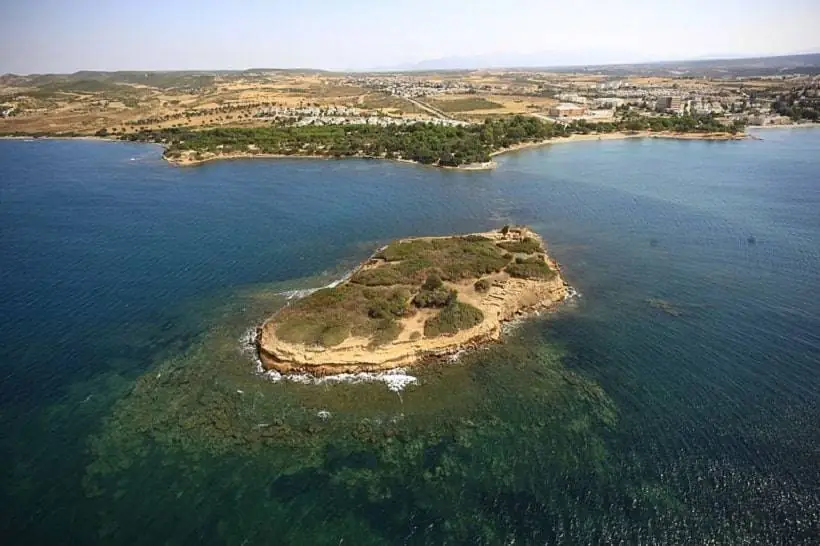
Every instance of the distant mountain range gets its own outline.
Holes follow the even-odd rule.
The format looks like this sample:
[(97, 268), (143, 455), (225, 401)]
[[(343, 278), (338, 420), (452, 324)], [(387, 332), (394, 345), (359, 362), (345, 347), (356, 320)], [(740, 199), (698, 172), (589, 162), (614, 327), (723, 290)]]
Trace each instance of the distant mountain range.
[(596, 64), (611, 64), (642, 59), (641, 54), (627, 53), (614, 54), (610, 52), (594, 50), (583, 51), (543, 52), (523, 54), (519, 53), (498, 53), (468, 56), (456, 56), (425, 60), (419, 62), (392, 67), (396, 70), (422, 71), (431, 70), (456, 70), (463, 69), (468, 70), (494, 68), (525, 67), (564, 66), (588, 64), (594, 59)]
[[(811, 53), (777, 56), (744, 57), (716, 56), (691, 60), (659, 61), (642, 58), (636, 54), (593, 51), (581, 52), (547, 52), (528, 54), (505, 53), (474, 56), (448, 57), (394, 67), (391, 70), (412, 71), (467, 70), (502, 68), (547, 68), (561, 71), (582, 69), (599, 72), (639, 72), (690, 73), (702, 75), (712, 75), (729, 71), (733, 72), (754, 71), (758, 73), (791, 72), (807, 69), (811, 73), (817, 73), (820, 68), (820, 53)], [(594, 64), (588, 61), (595, 59)]]
[[(820, 75), (820, 52), (778, 56), (706, 58), (668, 61), (640, 60), (639, 56), (625, 53), (605, 53), (593, 51), (525, 54), (505, 53), (475, 56), (449, 57), (393, 67), (383, 67), (378, 69), (338, 71), (306, 68), (255, 68), (242, 70), (94, 71), (79, 71), (72, 74), (38, 74), (22, 75), (10, 74), (0, 75), (0, 86), (36, 86), (60, 84), (70, 81), (94, 81), (110, 83), (137, 83), (160, 87), (186, 87), (197, 88), (211, 85), (215, 76), (239, 75), (250, 77), (273, 72), (289, 74), (311, 74), (327, 72), (427, 72), (490, 69), (519, 69), (548, 70), (554, 72), (588, 72), (616, 76), (625, 76), (631, 74), (677, 76), (757, 76), (798, 73)], [(585, 61), (592, 58), (597, 59), (594, 64)], [(625, 63), (622, 58), (631, 58)]]

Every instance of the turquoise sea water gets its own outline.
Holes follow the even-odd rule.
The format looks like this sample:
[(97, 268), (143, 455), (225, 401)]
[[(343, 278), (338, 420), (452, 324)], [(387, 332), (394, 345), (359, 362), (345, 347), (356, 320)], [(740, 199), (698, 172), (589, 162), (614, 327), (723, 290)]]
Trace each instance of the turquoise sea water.
[[(194, 168), (174, 168), (162, 162), (155, 146), (77, 141), (0, 141), (0, 451), (3, 463), (0, 502), (3, 544), (817, 544), (820, 527), (820, 131), (767, 130), (760, 141), (722, 142), (631, 140), (560, 145), (503, 156), (494, 172), (461, 173), (375, 161), (262, 160), (213, 163)], [(582, 294), (555, 313), (520, 325), (499, 346), (411, 372), (418, 382), (397, 395), (382, 383), (305, 385), (261, 378), (240, 340), (253, 325), (285, 303), (289, 290), (320, 286), (342, 275), (377, 246), (395, 237), (486, 230), (508, 223), (528, 223), (543, 235), (570, 283)]]

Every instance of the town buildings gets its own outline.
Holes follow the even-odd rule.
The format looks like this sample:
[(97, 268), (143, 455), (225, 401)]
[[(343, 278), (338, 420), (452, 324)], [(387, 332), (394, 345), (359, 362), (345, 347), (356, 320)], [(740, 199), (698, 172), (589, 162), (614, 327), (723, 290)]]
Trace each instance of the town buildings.
[(683, 110), (683, 101), (681, 97), (671, 96), (663, 96), (658, 98), (656, 104), (656, 108), (658, 111), (670, 113), (681, 113)]
[(576, 104), (568, 103), (560, 103), (549, 108), (549, 115), (558, 118), (565, 118), (583, 116), (586, 111), (585, 107)]

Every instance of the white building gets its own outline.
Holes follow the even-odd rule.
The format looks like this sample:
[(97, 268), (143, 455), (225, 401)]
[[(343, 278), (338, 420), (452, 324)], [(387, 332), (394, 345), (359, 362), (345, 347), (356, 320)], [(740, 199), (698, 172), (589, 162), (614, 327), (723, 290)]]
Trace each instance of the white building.
[(549, 115), (553, 117), (560, 118), (576, 117), (583, 116), (586, 111), (585, 107), (581, 105), (570, 103), (563, 103), (549, 107)]

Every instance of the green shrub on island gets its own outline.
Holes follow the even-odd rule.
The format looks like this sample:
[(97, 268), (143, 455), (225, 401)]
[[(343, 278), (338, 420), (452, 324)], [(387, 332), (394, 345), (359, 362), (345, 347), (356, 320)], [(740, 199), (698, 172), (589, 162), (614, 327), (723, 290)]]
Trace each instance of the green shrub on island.
[(377, 324), (370, 339), (368, 347), (372, 349), (392, 342), (399, 336), (403, 329), (403, 326), (399, 323), (392, 319), (382, 319)]
[(491, 282), (487, 279), (479, 279), (474, 285), (474, 289), (478, 292), (482, 293), (486, 293), (491, 287)]
[(420, 290), (413, 299), (413, 304), (419, 308), (436, 308), (445, 307), (457, 299), (457, 292), (443, 286), (443, 283), (439, 275), (434, 272), (428, 275)]
[(484, 320), (484, 315), (480, 310), (468, 304), (461, 302), (455, 301), (445, 307), (435, 316), (425, 321), (424, 328), (424, 336), (429, 338), (444, 335), (449, 335), (454, 334), (462, 330), (468, 329), (478, 325)]
[(543, 255), (540, 255), (529, 258), (519, 258), (513, 263), (507, 266), (505, 271), (513, 277), (525, 279), (551, 279), (555, 277), (556, 273), (544, 259)]
[(413, 299), (413, 304), (419, 308), (439, 308), (447, 306), (456, 300), (457, 296), (457, 291), (442, 287), (432, 290), (422, 289)]
[(522, 240), (518, 241), (511, 241), (499, 243), (498, 246), (512, 253), (519, 253), (530, 254), (539, 252), (543, 252), (543, 247), (539, 241), (530, 237), (526, 237)]
[(443, 283), (439, 275), (435, 273), (430, 273), (422, 286), (422, 289), (428, 291), (433, 291), (438, 289), (442, 287)]
[(408, 291), (401, 289), (390, 292), (378, 291), (365, 291), (365, 296), (370, 300), (368, 308), (368, 314), (369, 318), (384, 319), (400, 318), (409, 315), (413, 312), (408, 303), (410, 295)]
[(500, 249), (492, 242), (465, 242), (460, 249), (460, 253), (452, 256), (450, 261), (448, 261), (441, 266), (442, 278), (449, 281), (456, 281), (483, 276), (492, 273), (501, 271), (509, 262)]

